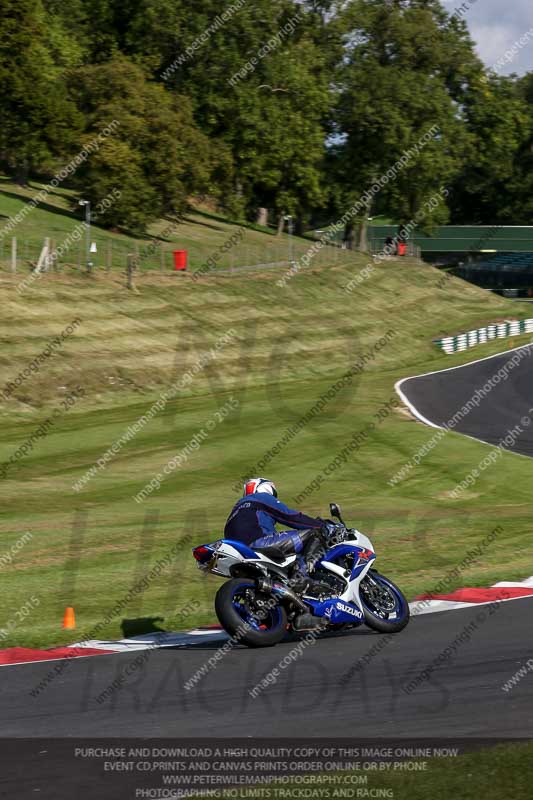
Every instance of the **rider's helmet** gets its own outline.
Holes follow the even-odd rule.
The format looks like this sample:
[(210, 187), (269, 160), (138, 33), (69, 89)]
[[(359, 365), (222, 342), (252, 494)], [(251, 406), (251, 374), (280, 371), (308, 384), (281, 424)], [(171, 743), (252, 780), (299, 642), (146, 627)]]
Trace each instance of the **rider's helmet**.
[(270, 494), (277, 498), (277, 490), (275, 484), (270, 480), (262, 478), (250, 478), (244, 484), (244, 489), (243, 496), (245, 496), (256, 493), (262, 492)]

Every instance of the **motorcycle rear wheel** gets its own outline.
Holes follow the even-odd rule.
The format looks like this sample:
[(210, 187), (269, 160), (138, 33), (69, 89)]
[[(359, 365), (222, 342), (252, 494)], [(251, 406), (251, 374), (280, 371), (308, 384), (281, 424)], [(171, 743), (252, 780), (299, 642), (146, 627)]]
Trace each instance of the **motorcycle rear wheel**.
[(255, 580), (243, 578), (235, 578), (224, 583), (217, 592), (215, 599), (215, 610), (220, 623), (227, 632), (239, 643), (245, 644), (249, 647), (266, 647), (273, 646), (282, 640), (285, 634), (287, 625), (287, 615), (285, 609), (278, 603), (272, 603), (272, 596), (259, 592)]

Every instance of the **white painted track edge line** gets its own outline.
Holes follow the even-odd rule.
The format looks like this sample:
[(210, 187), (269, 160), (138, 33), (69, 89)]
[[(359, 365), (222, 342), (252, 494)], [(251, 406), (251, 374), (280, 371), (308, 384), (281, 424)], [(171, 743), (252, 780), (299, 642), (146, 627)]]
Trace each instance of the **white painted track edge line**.
[[(429, 420), (423, 415), (417, 409), (406, 396), (400, 387), (403, 382), (412, 378), (405, 378), (395, 382), (394, 389), (402, 401), (409, 409), (415, 417), (425, 424), (431, 427), (442, 430), (448, 430), (434, 423)], [(412, 376), (415, 377), (423, 377), (421, 376)]]
[[(510, 353), (526, 348), (533, 348), (533, 343), (531, 342), (526, 344), (490, 355), (467, 362), (465, 364), (457, 365), (416, 375), (410, 376), (402, 379), (397, 383), (402, 383), (405, 381), (429, 375), (436, 374), (466, 367)], [(461, 353), (466, 351), (457, 351)]]
[(462, 601), (432, 600), (423, 601), (425, 600), (413, 601), (409, 603), (410, 611), (413, 611), (417, 604), (420, 604), (425, 602), (438, 604), (450, 602), (450, 607), (437, 608), (430, 605), (426, 607), (418, 613), (413, 614), (413, 617), (429, 613), (439, 613), (443, 611), (462, 610), (466, 608), (475, 608), (491, 604), (497, 602), (510, 602), (516, 600), (533, 599), (533, 595), (529, 594), (515, 597), (495, 598), (477, 603)]
[(394, 384), (394, 389), (402, 401), (409, 409), (414, 417), (430, 427), (463, 436), (477, 442), (485, 444), (495, 449), (499, 449), (507, 453), (529, 459), (531, 456), (501, 447), (492, 443), (471, 435), (442, 426), (432, 422), (422, 415), (406, 396), (401, 387), (402, 384), (410, 380), (462, 368), (510, 353), (527, 347), (529, 348), (533, 345), (531, 344), (523, 345), (482, 358), (471, 361), (464, 364), (407, 377), (399, 380)]

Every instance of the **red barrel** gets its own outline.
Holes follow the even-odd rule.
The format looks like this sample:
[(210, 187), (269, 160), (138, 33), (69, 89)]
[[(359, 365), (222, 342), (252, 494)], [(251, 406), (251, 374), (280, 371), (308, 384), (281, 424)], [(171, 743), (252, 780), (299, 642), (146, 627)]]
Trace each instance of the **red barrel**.
[(187, 270), (188, 250), (177, 250), (173, 251), (174, 263), (174, 271), (183, 270)]
[(407, 247), (406, 243), (400, 242), (399, 241), (397, 246), (398, 256), (406, 256), (407, 251)]

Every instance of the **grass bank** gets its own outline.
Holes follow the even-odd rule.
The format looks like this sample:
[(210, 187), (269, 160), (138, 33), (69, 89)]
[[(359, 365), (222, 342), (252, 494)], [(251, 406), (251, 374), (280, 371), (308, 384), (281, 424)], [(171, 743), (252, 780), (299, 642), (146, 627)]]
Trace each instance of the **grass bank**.
[[(371, 420), (380, 423), (300, 504), (309, 514), (325, 514), (330, 499), (342, 504), (346, 519), (369, 533), (375, 543), (381, 567), (411, 595), (432, 587), (498, 524), (503, 530), (483, 556), (457, 579), (462, 586), (530, 575), (530, 490), (533, 462), (507, 453), (458, 501), (448, 493), (487, 454), (486, 446), (452, 432), (403, 481), (392, 487), (388, 481), (432, 433), (401, 409), (391, 407), (396, 380), (407, 375), (454, 365), (527, 341), (497, 341), (461, 354), (446, 356), (433, 345), (430, 338), (516, 315), (521, 307), (452, 278), (444, 282), (437, 270), (412, 262), (386, 262), (350, 293), (344, 287), (367, 262), (355, 254), (349, 266), (305, 270), (278, 288), (274, 271), (242, 279), (209, 277), (197, 283), (145, 276), (132, 294), (113, 276), (88, 279), (55, 275), (34, 283), (21, 297), (14, 276), (1, 280), (0, 390), (23, 376), (18, 387), (0, 402), (0, 463), (10, 465), (0, 484), (0, 552), (2, 624), (7, 645), (49, 645), (83, 638), (183, 536), (200, 542), (217, 538), (237, 494), (232, 487), (249, 470), (274, 478), (289, 506)], [(162, 617), (161, 627), (172, 630), (190, 596), (200, 598), (201, 606), (187, 624), (213, 622), (213, 596), (220, 581), (199, 576), (187, 545), (100, 635), (120, 637), (123, 618)], [(76, 490), (77, 483), (159, 398), (188, 372), (193, 376), (168, 402)], [(141, 503), (133, 498), (188, 444), (189, 453)], [(80, 323), (27, 378), (23, 372), (75, 318)], [(75, 606), (78, 627), (75, 633), (60, 630), (64, 606)], [(297, 435), (283, 437), (323, 396), (327, 399)], [(351, 368), (353, 381), (328, 398), (327, 392)], [(202, 428), (208, 433), (198, 450), (189, 445)], [(40, 601), (21, 619), (20, 611), (32, 596)], [(234, 331), (230, 344), (215, 349), (228, 330)], [(222, 420), (217, 417), (232, 399), (233, 406)], [(17, 544), (26, 531), (32, 535), (19, 550)], [(281, 440), (277, 453), (265, 456)]]

